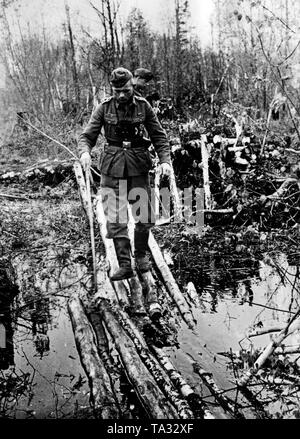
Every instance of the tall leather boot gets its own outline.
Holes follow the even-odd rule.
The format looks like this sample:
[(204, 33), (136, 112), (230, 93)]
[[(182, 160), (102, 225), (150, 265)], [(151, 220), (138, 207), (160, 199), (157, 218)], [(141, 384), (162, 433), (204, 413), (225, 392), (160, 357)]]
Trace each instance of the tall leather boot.
[(148, 230), (146, 231), (135, 230), (134, 235), (134, 242), (135, 250), (134, 254), (137, 267), (140, 272), (143, 273), (150, 271), (151, 267), (150, 255), (148, 246), (149, 232)]
[(126, 238), (114, 238), (113, 240), (114, 244), (119, 265), (119, 269), (109, 278), (113, 281), (117, 281), (129, 278), (135, 276), (131, 265), (130, 244), (130, 240)]

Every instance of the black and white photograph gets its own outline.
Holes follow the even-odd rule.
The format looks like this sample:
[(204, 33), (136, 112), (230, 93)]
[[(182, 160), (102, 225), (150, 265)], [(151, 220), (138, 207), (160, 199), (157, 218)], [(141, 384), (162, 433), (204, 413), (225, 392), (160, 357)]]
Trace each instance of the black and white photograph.
[(300, 419), (300, 0), (0, 0), (0, 419), (35, 426), (37, 419), (56, 423), (63, 420), (92, 421), (102, 437), (158, 437), (176, 434), (186, 437), (197, 437), (217, 421), (264, 421)]

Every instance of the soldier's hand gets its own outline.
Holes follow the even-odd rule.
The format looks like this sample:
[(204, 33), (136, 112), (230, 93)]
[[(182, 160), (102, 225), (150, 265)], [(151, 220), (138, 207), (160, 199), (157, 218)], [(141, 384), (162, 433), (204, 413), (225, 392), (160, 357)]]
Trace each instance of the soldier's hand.
[(84, 152), (80, 157), (80, 161), (82, 166), (84, 170), (88, 169), (91, 165), (91, 156), (89, 152)]
[(172, 169), (171, 165), (167, 163), (161, 163), (159, 167), (159, 172), (160, 176), (164, 177), (165, 176), (169, 177), (171, 175)]

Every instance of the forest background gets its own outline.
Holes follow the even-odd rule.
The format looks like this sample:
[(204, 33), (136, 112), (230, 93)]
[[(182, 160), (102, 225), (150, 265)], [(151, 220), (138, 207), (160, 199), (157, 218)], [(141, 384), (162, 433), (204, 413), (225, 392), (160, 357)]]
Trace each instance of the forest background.
[[(94, 15), (92, 24), (80, 24), (80, 15), (72, 10), (66, 0), (64, 7), (65, 18), (54, 38), (52, 28), (53, 16), (43, 15), (39, 29), (22, 15), (23, 2), (4, 0), (1, 4), (1, 33), (2, 43), (1, 60), (7, 77), (2, 83), (1, 93), (3, 109), (2, 114), (8, 109), (7, 118), (15, 117), (9, 109), (30, 113), (31, 120), (52, 125), (53, 130), (60, 131), (70, 119), (64, 117), (70, 115), (74, 125), (80, 121), (84, 110), (90, 114), (94, 103), (110, 93), (108, 78), (111, 70), (120, 64), (132, 70), (140, 66), (148, 68), (155, 74), (154, 89), (163, 97), (171, 97), (181, 115), (186, 119), (203, 114), (212, 101), (218, 110), (229, 104), (239, 104), (255, 119), (262, 117), (267, 120), (270, 105), (285, 106), (292, 133), (298, 133), (299, 92), (300, 71), (299, 54), (299, 2), (291, 0), (269, 1), (252, 1), (248, 0), (201, 2), (201, 7), (206, 13), (206, 25), (195, 26), (195, 18), (191, 19), (191, 8), (188, 0), (176, 0), (168, 3), (168, 9), (161, 4), (162, 25), (150, 25), (144, 17), (142, 10), (133, 7), (125, 19), (121, 7), (123, 2), (108, 0), (86, 2), (86, 6)], [(11, 123), (2, 124), (2, 137), (9, 135)]]

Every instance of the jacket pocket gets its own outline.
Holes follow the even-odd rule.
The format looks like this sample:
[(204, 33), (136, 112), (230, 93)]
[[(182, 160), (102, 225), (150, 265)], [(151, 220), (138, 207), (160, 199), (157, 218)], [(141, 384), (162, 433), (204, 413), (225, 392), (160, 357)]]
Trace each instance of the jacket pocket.
[(107, 124), (113, 125), (117, 125), (118, 121), (116, 115), (108, 113), (104, 115), (104, 119)]

